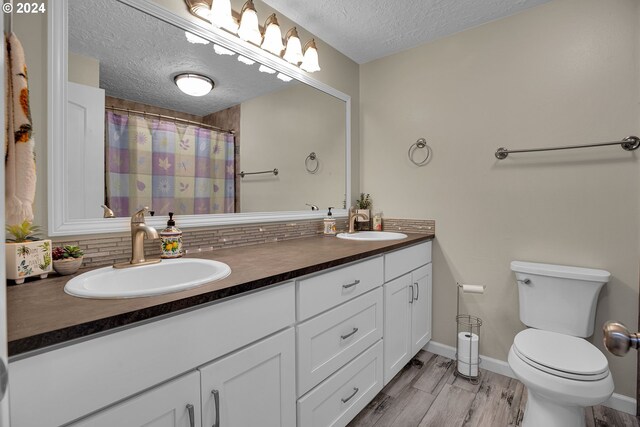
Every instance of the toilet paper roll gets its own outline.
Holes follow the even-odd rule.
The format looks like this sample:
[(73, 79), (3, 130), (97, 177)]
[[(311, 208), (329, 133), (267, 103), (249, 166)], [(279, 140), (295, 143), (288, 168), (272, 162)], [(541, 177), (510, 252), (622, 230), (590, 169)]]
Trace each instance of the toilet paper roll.
[(478, 376), (478, 365), (476, 364), (471, 364), (459, 361), (458, 360), (457, 367), (458, 372), (462, 374), (467, 376), (474, 377)]
[(462, 285), (461, 285), (463, 293), (470, 293), (483, 294), (485, 289), (486, 288), (482, 285), (478, 285), (464, 284)]
[(458, 334), (458, 344), (457, 355), (458, 365), (457, 369), (461, 374), (469, 376), (478, 376), (479, 346), (479, 337), (475, 334), (467, 332), (462, 332)]

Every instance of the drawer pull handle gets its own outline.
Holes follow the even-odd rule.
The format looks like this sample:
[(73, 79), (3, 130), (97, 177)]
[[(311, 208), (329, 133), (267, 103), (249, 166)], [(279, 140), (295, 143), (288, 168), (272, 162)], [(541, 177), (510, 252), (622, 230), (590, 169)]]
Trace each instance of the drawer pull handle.
[(410, 286), (411, 292), (411, 299), (410, 297), (409, 303), (411, 303), (412, 304), (414, 300), (414, 287), (412, 286)]
[(348, 289), (355, 286), (360, 283), (360, 280), (356, 280), (352, 283), (341, 286), (345, 289)]
[(211, 393), (213, 395), (215, 411), (216, 411), (214, 423), (211, 427), (220, 427), (220, 414), (219, 395), (219, 391), (214, 389)]
[(341, 339), (344, 340), (350, 337), (355, 334), (358, 330), (357, 326), (356, 328), (355, 326), (351, 332), (345, 335), (341, 335)]
[(360, 388), (354, 387), (354, 390), (352, 394), (346, 398), (341, 398), (342, 403), (345, 403), (352, 399), (358, 392)]
[(188, 412), (189, 419), (189, 423), (190, 427), (195, 427), (195, 420), (194, 407), (192, 404), (188, 404), (187, 403), (186, 408)]
[(419, 286), (418, 282), (413, 283), (415, 284), (416, 288), (416, 295), (415, 300), (418, 300), (419, 298)]

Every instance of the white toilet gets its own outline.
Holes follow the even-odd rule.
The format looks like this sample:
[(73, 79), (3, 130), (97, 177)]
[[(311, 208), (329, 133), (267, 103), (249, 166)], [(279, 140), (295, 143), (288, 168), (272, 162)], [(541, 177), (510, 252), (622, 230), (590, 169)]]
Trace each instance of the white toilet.
[(528, 393), (527, 405), (522, 423), (522, 427), (571, 427), (585, 426), (584, 408), (602, 403), (609, 399), (614, 389), (613, 380), (608, 368), (607, 360), (600, 350), (584, 339), (593, 334), (597, 298), (601, 288), (610, 279), (609, 271), (555, 265), (513, 261), (510, 269), (515, 272), (519, 290), (520, 320), (530, 328), (517, 334), (508, 356), (508, 362), (516, 377), (526, 386)]

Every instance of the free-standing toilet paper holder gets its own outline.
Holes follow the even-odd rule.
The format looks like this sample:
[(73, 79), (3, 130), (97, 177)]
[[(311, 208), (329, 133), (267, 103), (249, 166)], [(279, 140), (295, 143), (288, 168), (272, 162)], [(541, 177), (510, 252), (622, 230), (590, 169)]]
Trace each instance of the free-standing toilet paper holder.
[(479, 380), (480, 374), (479, 366), (481, 361), (479, 354), (479, 348), (480, 328), (482, 324), (482, 320), (478, 317), (467, 314), (460, 314), (460, 302), (461, 294), (468, 293), (475, 293), (480, 294), (484, 293), (485, 287), (481, 285), (458, 284), (457, 285), (457, 299), (456, 322), (457, 327), (456, 338), (456, 367), (454, 375), (467, 379), (473, 384), (477, 384)]

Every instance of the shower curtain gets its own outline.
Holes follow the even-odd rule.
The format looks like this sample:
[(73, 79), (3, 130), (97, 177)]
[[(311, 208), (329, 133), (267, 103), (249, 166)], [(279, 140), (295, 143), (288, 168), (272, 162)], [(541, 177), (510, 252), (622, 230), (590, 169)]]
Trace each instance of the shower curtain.
[(228, 213), (234, 212), (234, 134), (150, 118), (124, 115), (108, 111), (106, 115), (107, 127), (106, 182), (107, 204), (117, 216), (129, 216), (146, 205), (158, 215), (165, 215), (173, 211), (176, 215)]

